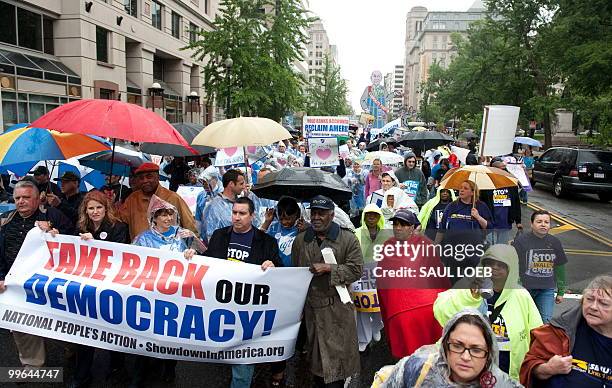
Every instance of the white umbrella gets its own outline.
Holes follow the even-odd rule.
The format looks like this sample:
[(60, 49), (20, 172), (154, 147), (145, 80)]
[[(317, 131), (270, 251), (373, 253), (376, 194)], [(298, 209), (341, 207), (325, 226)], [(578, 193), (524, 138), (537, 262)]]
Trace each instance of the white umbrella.
[(404, 158), (400, 155), (392, 152), (382, 151), (378, 151), (374, 152), (366, 153), (365, 160), (363, 165), (371, 165), (374, 159), (380, 159), (383, 165), (390, 165), (394, 164), (403, 163)]
[(280, 124), (270, 119), (255, 117), (237, 117), (239, 118), (228, 119), (215, 122), (204, 128), (192, 141), (192, 145), (199, 145), (220, 148), (255, 146), (266, 146), (292, 137), (290, 133)]

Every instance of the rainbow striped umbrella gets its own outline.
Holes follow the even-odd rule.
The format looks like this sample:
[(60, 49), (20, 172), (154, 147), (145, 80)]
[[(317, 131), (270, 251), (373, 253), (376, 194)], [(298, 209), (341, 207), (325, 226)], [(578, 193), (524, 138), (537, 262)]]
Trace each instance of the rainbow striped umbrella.
[(102, 139), (80, 134), (65, 133), (61, 133), (57, 131), (41, 128), (31, 127), (26, 124), (18, 124), (8, 129), (4, 134), (0, 135), (0, 165), (10, 165), (28, 162), (37, 162), (41, 160), (63, 160), (90, 153), (110, 150), (109, 144)]

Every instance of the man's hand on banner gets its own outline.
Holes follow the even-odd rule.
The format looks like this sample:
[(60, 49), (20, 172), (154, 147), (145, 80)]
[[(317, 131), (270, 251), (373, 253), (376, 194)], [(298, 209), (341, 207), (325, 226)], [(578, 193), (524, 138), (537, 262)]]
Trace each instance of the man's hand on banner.
[(263, 262), (261, 266), (262, 270), (265, 271), (270, 268), (274, 268), (275, 266), (273, 262), (269, 260), (267, 260)]
[(196, 253), (197, 252), (193, 249), (188, 249), (184, 251), (184, 256), (186, 260), (191, 260)]
[(59, 235), (59, 231), (51, 226), (50, 222), (46, 221), (36, 221), (36, 225), (43, 231), (47, 233), (50, 233), (54, 238), (58, 233)]
[(93, 235), (90, 233), (81, 233), (80, 236), (82, 240), (89, 240), (93, 239)]
[(326, 263), (313, 263), (310, 268), (310, 272), (316, 275), (322, 275), (326, 273), (330, 273), (331, 271), (331, 265)]
[(6, 290), (6, 285), (5, 287), (4, 281), (0, 281), (0, 293), (1, 293)]

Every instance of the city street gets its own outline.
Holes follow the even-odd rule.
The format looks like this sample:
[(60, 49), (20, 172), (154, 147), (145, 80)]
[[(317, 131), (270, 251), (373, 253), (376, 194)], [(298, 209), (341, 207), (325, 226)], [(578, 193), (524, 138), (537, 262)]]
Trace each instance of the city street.
[[(611, 234), (606, 224), (612, 217), (612, 204), (599, 202), (596, 197), (587, 195), (578, 195), (565, 199), (557, 199), (546, 189), (538, 188), (529, 195), (530, 206), (523, 206), (523, 224), (527, 227), (529, 223), (529, 218), (534, 209), (544, 208), (561, 217), (554, 217), (553, 232), (562, 242), (566, 250), (569, 262), (567, 268), (568, 293), (581, 293), (582, 289), (591, 278), (599, 274), (612, 271)], [(190, 362), (179, 362), (177, 369), (177, 378), (175, 384), (155, 383), (155, 376), (151, 375), (151, 387), (173, 386), (177, 387), (200, 386), (220, 387), (229, 386), (231, 374), (230, 366), (218, 364), (205, 364)], [(383, 366), (394, 363), (383, 335), (382, 340), (369, 348), (361, 357), (362, 373), (351, 380), (350, 387), (369, 387), (376, 371)], [(296, 355), (288, 364), (288, 385), (296, 387), (310, 387), (305, 355)], [(12, 339), (6, 330), (0, 330), (0, 347), (5, 350), (0, 356), (0, 365), (18, 365), (17, 353)], [(109, 360), (107, 352), (96, 352), (96, 362), (99, 367), (94, 370), (93, 388), (114, 387), (118, 385), (105, 380), (105, 375)], [(61, 344), (50, 340), (48, 366), (63, 366), (63, 349)], [(267, 387), (270, 374), (266, 366), (257, 368), (253, 387)], [(576, 299), (568, 298), (561, 304), (556, 306), (557, 310), (563, 310), (576, 303)], [(60, 388), (61, 384), (32, 384), (31, 387), (47, 387)], [(70, 375), (70, 365), (64, 370)]]

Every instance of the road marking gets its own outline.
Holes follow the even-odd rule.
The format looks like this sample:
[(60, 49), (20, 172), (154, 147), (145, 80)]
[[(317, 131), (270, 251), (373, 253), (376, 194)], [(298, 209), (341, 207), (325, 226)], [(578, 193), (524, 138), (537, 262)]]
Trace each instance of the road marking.
[[(612, 247), (612, 241), (604, 236), (590, 230), (583, 226), (569, 220), (559, 215), (549, 211), (553, 219), (559, 222), (573, 226), (582, 233), (603, 244), (609, 247)], [(528, 203), (527, 206), (535, 210), (547, 210), (532, 203)]]
[(567, 254), (576, 255), (595, 256), (612, 257), (612, 252), (603, 251), (599, 251), (581, 250), (566, 249), (565, 251)]
[(561, 226), (550, 229), (549, 233), (552, 235), (555, 235), (560, 234), (567, 231), (576, 230), (576, 226), (575, 228), (574, 226), (569, 224), (564, 224), (566, 225), (561, 225)]
[(568, 299), (580, 299), (582, 298), (582, 294), (575, 294), (567, 293), (563, 295), (563, 298)]

